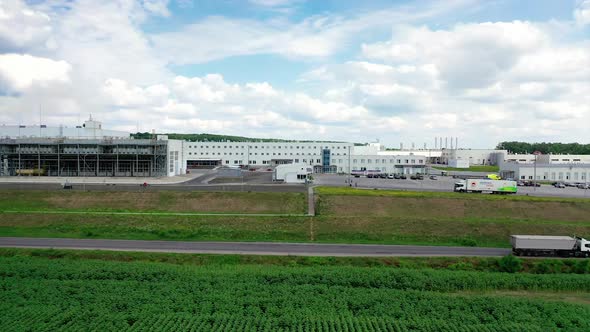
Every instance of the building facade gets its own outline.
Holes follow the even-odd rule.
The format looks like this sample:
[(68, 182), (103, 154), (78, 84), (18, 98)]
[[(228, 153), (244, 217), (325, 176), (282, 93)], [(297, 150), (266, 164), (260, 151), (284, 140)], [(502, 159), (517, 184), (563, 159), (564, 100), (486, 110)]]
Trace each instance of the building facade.
[(558, 182), (583, 183), (588, 183), (590, 175), (590, 164), (585, 164), (541, 163), (520, 163), (509, 162), (502, 164), (500, 173), (503, 178), (512, 178), (518, 180), (532, 180)]

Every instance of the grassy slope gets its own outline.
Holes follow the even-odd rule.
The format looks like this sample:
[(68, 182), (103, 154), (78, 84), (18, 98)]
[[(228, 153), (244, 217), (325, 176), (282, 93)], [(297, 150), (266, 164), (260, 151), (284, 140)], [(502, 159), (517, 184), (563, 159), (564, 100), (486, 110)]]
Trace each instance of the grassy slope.
[(575, 330), (590, 330), (590, 308), (584, 301), (590, 291), (590, 275), (541, 275), (398, 268), (339, 266), (280, 266), (233, 263), (228, 264), (180, 265), (145, 262), (128, 262), (63, 258), (33, 257), (26, 255), (0, 257), (0, 322), (4, 330), (44, 330), (73, 329), (122, 330), (142, 328), (189, 330), (191, 326), (200, 326), (200, 330), (297, 330), (309, 326), (313, 330), (342, 330), (345, 325), (364, 331), (413, 329), (483, 331), (543, 331), (560, 329)]
[(75, 192), (2, 190), (0, 194), (0, 211), (114, 211), (121, 212), (125, 211), (144, 212), (185, 212), (250, 213), (283, 213), (300, 214), (307, 213), (305, 195), (301, 193), (263, 193), (241, 192), (179, 192), (165, 191), (143, 192)]
[[(81, 238), (154, 239), (177, 240), (333, 242), (406, 244), (464, 245), (508, 247), (508, 235), (518, 233), (580, 235), (590, 234), (590, 200), (582, 199), (515, 196), (467, 195), (454, 193), (391, 191), (319, 187), (318, 191), (318, 217), (192, 216), (148, 215), (110, 215), (92, 214), (86, 215), (34, 214), (20, 213), (0, 214), (0, 236), (68, 237)], [(62, 197), (60, 193), (48, 193), (28, 192), (3, 193), (0, 209), (29, 210), (66, 210), (107, 211), (111, 210), (154, 211), (153, 206), (140, 199), (151, 201), (158, 210), (205, 211), (214, 212), (235, 211), (238, 207), (250, 212), (303, 211), (305, 201), (302, 194), (218, 193), (148, 193), (151, 195), (124, 193), (84, 193), (78, 198), (69, 194)]]
[(451, 193), (368, 190), (343, 188), (320, 187), (317, 191), (319, 195), (318, 211), (319, 215), (315, 222), (317, 239), (321, 241), (341, 241), (346, 238), (358, 242), (431, 244), (448, 245), (470, 245), (508, 247), (508, 235), (513, 234), (590, 234), (590, 200), (583, 199), (516, 196), (470, 195)]

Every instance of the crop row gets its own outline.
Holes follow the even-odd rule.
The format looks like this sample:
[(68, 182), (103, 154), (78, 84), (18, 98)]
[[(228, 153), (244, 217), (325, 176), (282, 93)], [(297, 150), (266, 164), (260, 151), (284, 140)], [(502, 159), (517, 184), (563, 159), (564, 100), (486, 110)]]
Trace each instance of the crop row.
[[(25, 330), (44, 331), (134, 331), (241, 331), (256, 332), (261, 331), (324, 332), (331, 332), (342, 331), (346, 332), (361, 331), (390, 332), (429, 331), (465, 332), (544, 331), (539, 327), (531, 326), (526, 324), (508, 323), (499, 324), (495, 323), (467, 325), (450, 324), (443, 320), (421, 319), (409, 321), (386, 319), (378, 317), (339, 317), (324, 319), (309, 319), (288, 321), (283, 319), (238, 317), (221, 315), (199, 316), (184, 314), (156, 315), (140, 318), (114, 314), (107, 316), (92, 316), (77, 310), (68, 310), (64, 312), (58, 312), (54, 309), (38, 308), (34, 310), (23, 310), (18, 317), (28, 317), (28, 319), (16, 320), (6, 316), (0, 319), (3, 325), (3, 331), (21, 331)], [(75, 315), (85, 316), (85, 320), (75, 319)]]
[(589, 275), (536, 275), (449, 271), (337, 267), (293, 268), (285, 267), (205, 266), (201, 267), (151, 263), (129, 263), (22, 257), (0, 258), (0, 325), (5, 330), (34, 330), (38, 331), (61, 330), (165, 330), (321, 331), (404, 331), (421, 330), (478, 331), (494, 330), (542, 331), (563, 329), (570, 330), (590, 330), (590, 310), (588, 306), (523, 298), (480, 295), (476, 292), (460, 295), (453, 291), (468, 289), (514, 289), (512, 282), (520, 289), (532, 289), (547, 284), (554, 290), (579, 288), (586, 291), (590, 280)]

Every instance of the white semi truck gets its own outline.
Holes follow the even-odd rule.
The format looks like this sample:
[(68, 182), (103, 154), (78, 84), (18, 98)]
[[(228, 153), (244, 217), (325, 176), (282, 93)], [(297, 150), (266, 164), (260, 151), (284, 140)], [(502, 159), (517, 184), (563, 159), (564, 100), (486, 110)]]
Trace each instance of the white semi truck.
[(504, 194), (515, 194), (517, 191), (517, 185), (515, 181), (500, 180), (482, 179), (467, 179), (465, 180), (461, 180), (455, 183), (454, 188), (454, 192), (466, 192), (481, 193)]
[(542, 256), (575, 257), (590, 257), (590, 241), (580, 237), (560, 236), (523, 235), (511, 235), (511, 242), (513, 254), (519, 256)]

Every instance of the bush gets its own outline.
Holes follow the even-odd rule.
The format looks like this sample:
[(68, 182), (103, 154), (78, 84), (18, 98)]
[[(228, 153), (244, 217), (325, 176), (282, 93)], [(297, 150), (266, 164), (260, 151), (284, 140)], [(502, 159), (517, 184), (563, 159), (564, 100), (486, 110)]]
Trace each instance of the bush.
[(507, 255), (509, 256), (504, 256), (499, 262), (500, 271), (503, 272), (514, 273), (518, 272), (522, 270), (522, 261), (518, 258), (512, 255)]

